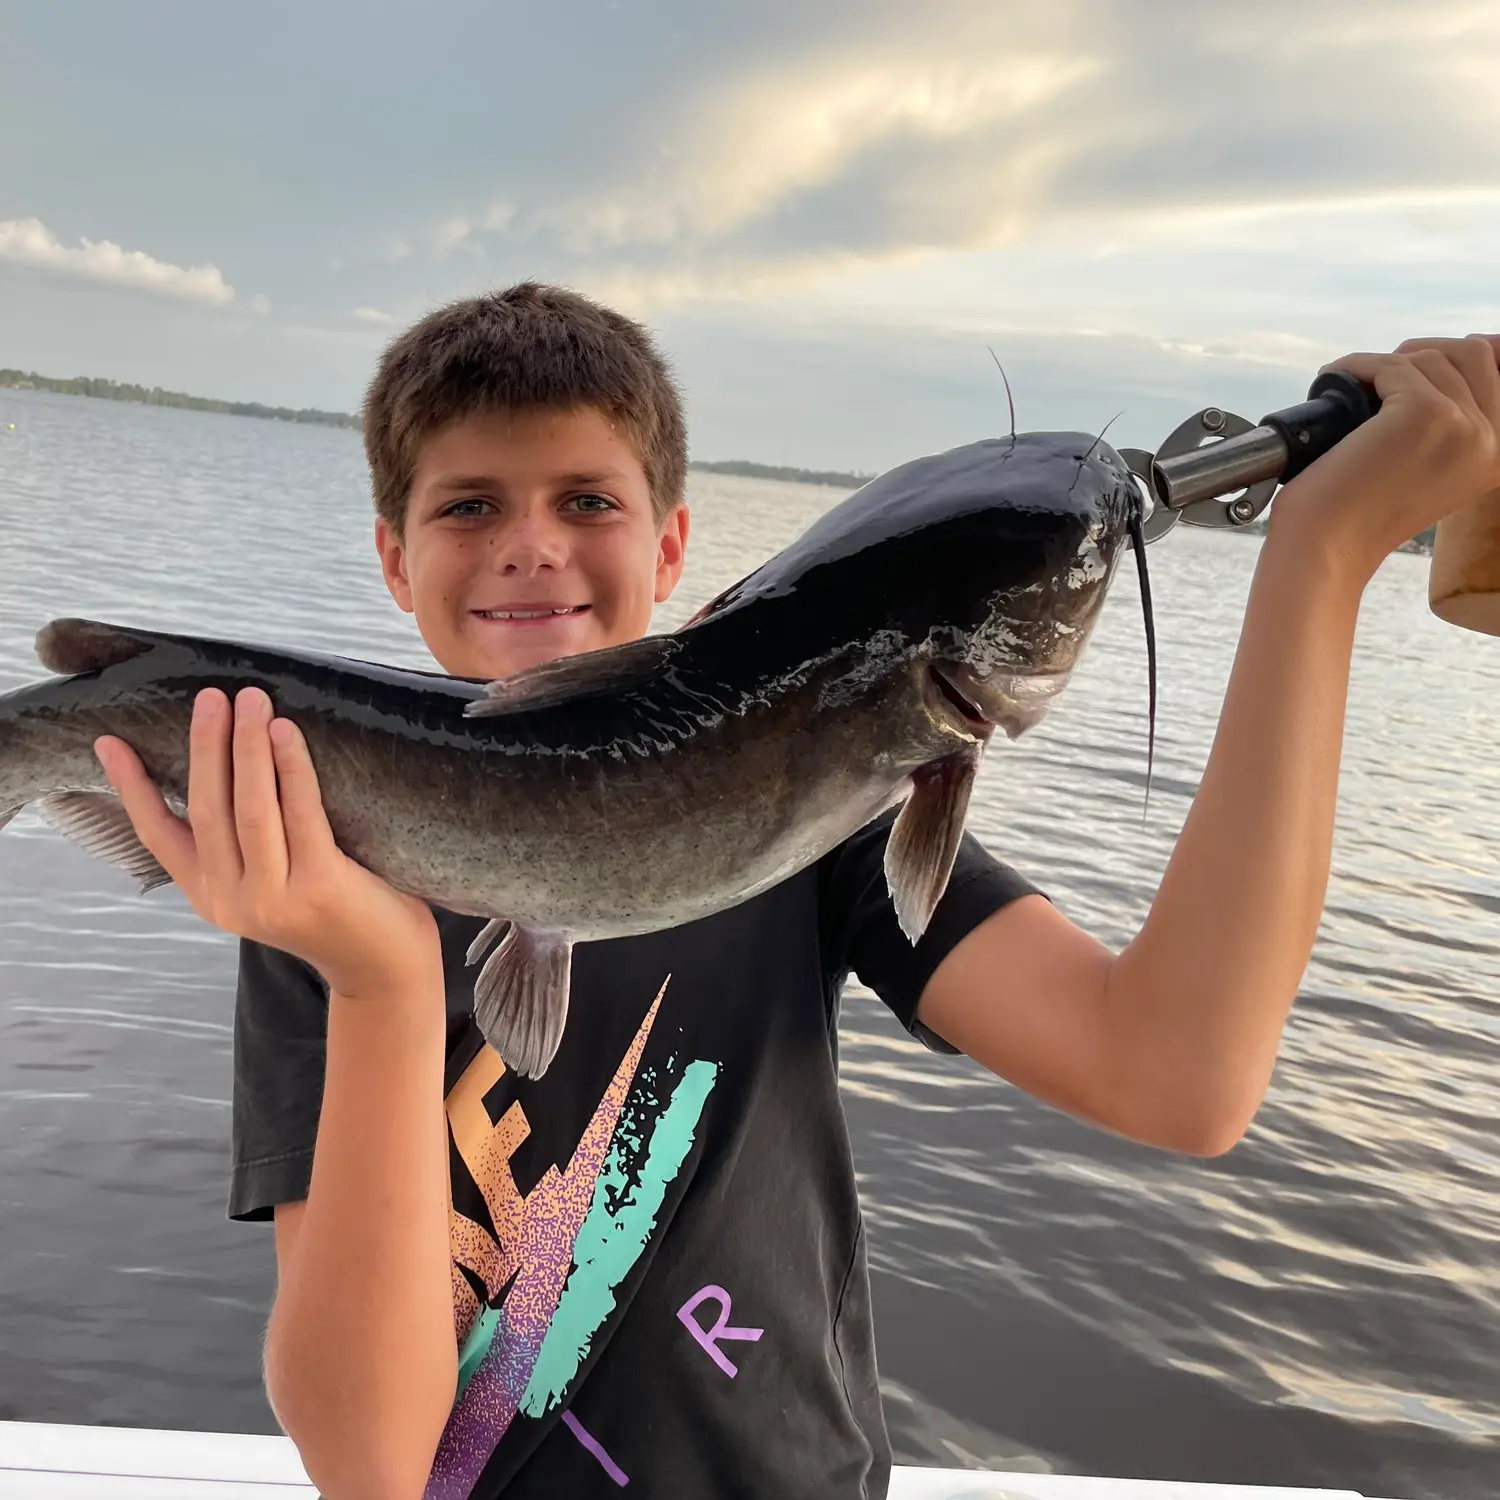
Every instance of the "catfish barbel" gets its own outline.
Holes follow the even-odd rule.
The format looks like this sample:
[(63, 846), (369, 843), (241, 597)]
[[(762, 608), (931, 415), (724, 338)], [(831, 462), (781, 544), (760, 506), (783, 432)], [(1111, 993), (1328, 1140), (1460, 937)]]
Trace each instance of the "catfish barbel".
[(259, 686), (305, 734), (334, 838), (344, 852), (400, 890), (456, 912), (491, 919), (470, 950), (478, 1028), (511, 1068), (539, 1077), (555, 1053), (565, 1024), (572, 945), (675, 927), (740, 903), (797, 873), (904, 797), (885, 850), (886, 878), (903, 931), (917, 941), (949, 879), (979, 758), (996, 727), (1013, 738), (1040, 720), (1080, 659), (1127, 535), (1143, 567), (1141, 494), (1117, 452), (1083, 433), (1027, 433), (968, 445), (889, 470), (825, 514), (799, 540), (706, 606), (681, 630), (547, 663), (491, 684), (345, 659), (74, 619), (52, 621), (37, 636), (37, 656), (55, 677), (0, 695), (0, 826), (33, 801), (51, 826), (152, 889), (170, 879), (136, 837), (91, 748), (103, 733), (124, 738), (174, 809), (186, 809), (191, 707), (200, 689)]

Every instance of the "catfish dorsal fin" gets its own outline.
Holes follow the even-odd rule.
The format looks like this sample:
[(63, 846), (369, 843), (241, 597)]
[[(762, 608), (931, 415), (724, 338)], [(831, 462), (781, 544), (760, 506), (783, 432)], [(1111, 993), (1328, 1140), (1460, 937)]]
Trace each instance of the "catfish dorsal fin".
[(151, 641), (143, 635), (121, 627), (80, 618), (65, 618), (52, 621), (40, 630), (35, 641), (36, 655), (48, 670), (61, 675), (70, 675), (101, 670), (128, 661), (150, 649)]
[(611, 647), (543, 663), (486, 685), (484, 695), (466, 705), (464, 712), (467, 717), (485, 717), (542, 709), (594, 693), (617, 692), (642, 685), (660, 673), (683, 644), (673, 636), (650, 636)]

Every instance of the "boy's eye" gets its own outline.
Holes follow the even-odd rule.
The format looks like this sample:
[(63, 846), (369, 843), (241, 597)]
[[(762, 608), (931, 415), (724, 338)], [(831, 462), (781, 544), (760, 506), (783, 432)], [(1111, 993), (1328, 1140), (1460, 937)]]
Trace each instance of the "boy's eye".
[(448, 508), (446, 514), (451, 516), (470, 517), (479, 515), (489, 502), (481, 498), (471, 498), (461, 500)]
[(615, 502), (606, 496), (593, 493), (585, 493), (570, 497), (568, 503), (581, 511), (592, 513), (599, 513), (617, 508)]

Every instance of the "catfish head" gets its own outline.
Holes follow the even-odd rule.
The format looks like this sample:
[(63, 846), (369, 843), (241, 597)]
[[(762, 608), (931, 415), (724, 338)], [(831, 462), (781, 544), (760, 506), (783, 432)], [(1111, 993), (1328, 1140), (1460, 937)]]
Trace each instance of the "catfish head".
[[(890, 486), (872, 510), (902, 517), (899, 546), (926, 588), (906, 591), (914, 600), (897, 626), (915, 649), (928, 716), (966, 739), (967, 745), (919, 768), (886, 847), (885, 868), (898, 919), (913, 942), (925, 928), (951, 873), (980, 756), (996, 727), (1013, 739), (1040, 721), (1070, 678), (1100, 613), (1124, 541), (1132, 540), (1144, 569), (1143, 501), (1127, 465), (1114, 450), (1084, 433), (1024, 433), (1009, 439), (981, 442), (909, 464), (873, 484)], [(1154, 647), (1152, 693), (1154, 734)]]
[(1040, 721), (1068, 681), (1095, 626), (1121, 551), (1141, 513), (1141, 496), (1123, 458), (1085, 433), (1024, 433), (1012, 438), (977, 443), (895, 470), (911, 488), (907, 512), (920, 512), (923, 526), (906, 542), (930, 586), (924, 603), (929, 621), (924, 635), (917, 619), (909, 621), (911, 638), (927, 667), (933, 711), (955, 717), (982, 739), (997, 727), (1012, 739)]
[(707, 606), (691, 625), (737, 614), (764, 622), (755, 632), (756, 650), (766, 660), (782, 651), (787, 669), (805, 658), (860, 663), (849, 677), (896, 672), (917, 683), (938, 752), (911, 775), (912, 789), (887, 843), (886, 870), (902, 927), (916, 940), (947, 883), (979, 757), (997, 727), (1012, 739), (1040, 721), (1070, 677), (1098, 618), (1122, 545), (1129, 538), (1143, 560), (1143, 497), (1123, 458), (1096, 436), (1065, 433), (1028, 433), (981, 441), (907, 463), (876, 478), (824, 515), (787, 549)]

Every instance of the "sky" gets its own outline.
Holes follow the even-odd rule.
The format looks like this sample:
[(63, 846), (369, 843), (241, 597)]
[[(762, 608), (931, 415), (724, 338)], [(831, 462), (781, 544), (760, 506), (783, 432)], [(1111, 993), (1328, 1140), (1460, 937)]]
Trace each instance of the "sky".
[(686, 391), (693, 455), (871, 471), (1009, 427), (991, 347), (1009, 373), (1021, 428), (1111, 429), (1111, 441), (1152, 448), (1182, 419), (1212, 403), (1253, 418), (1300, 399), (1322, 362), (1417, 335), (1500, 330), (1500, 5), (1494, 0), (1218, 0), (753, 0), (481, 0), (260, 0), (253, 6), (160, 0), (0, 0), (0, 366), (109, 377), (232, 399), (355, 410), (384, 343), (435, 304), (530, 277), (567, 284), (643, 319), (656, 331)]

